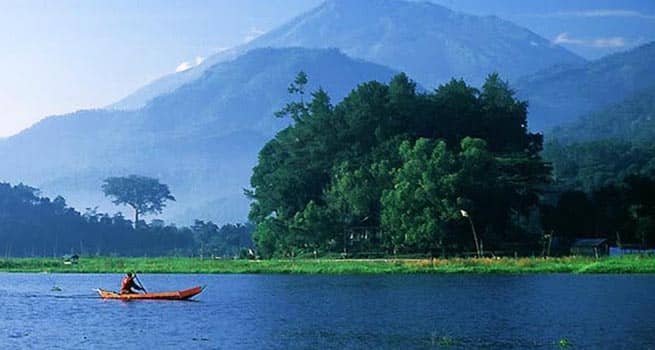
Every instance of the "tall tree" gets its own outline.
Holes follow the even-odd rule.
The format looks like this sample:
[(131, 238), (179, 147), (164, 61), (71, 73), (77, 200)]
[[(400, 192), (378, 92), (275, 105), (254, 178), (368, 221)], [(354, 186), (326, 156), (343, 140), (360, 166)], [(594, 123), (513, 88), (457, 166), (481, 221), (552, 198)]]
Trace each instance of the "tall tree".
[(167, 185), (160, 183), (158, 179), (142, 176), (134, 175), (130, 175), (126, 177), (110, 177), (104, 180), (102, 187), (105, 196), (112, 198), (113, 203), (119, 205), (127, 205), (133, 208), (135, 214), (134, 226), (137, 227), (140, 215), (151, 213), (161, 213), (166, 204), (167, 200), (175, 201), (175, 199), (171, 194)]
[(391, 234), (386, 237), (387, 245), (395, 252), (402, 249), (412, 252), (419, 251), (423, 252), (432, 251), (441, 247), (446, 236), (448, 223), (457, 217), (456, 194), (457, 171), (456, 158), (446, 149), (446, 143), (442, 141), (435, 142), (421, 137), (414, 145), (406, 141), (400, 147), (400, 153), (404, 162), (403, 166), (397, 171), (392, 189), (385, 192), (382, 198), (382, 224), (384, 229)]

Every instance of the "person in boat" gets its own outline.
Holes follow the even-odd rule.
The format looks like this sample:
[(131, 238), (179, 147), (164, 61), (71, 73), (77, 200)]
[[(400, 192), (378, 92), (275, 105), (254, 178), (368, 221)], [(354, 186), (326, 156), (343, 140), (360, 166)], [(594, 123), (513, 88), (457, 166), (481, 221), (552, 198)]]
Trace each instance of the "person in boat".
[(128, 272), (123, 278), (121, 282), (121, 287), (120, 294), (134, 294), (139, 293), (133, 290), (134, 289), (144, 291), (143, 287), (136, 283), (135, 278), (135, 274)]

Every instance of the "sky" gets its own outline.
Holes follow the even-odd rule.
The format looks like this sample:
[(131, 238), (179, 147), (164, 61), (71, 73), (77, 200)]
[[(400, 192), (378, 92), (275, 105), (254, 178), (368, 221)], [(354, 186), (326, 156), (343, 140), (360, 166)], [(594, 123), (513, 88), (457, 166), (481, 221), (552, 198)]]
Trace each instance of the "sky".
[(635, 47), (655, 40), (655, 0), (513, 0), (430, 0), (458, 11), (479, 15), (495, 15), (527, 28), (553, 42), (563, 46), (581, 56), (588, 59), (596, 59), (611, 53)]
[[(11, 136), (46, 116), (68, 113), (81, 109), (98, 108), (111, 104), (151, 81), (164, 75), (192, 67), (211, 54), (245, 42), (320, 4), (322, 0), (200, 0), (196, 1), (122, 0), (0, 0), (0, 137)], [(628, 49), (655, 39), (655, 0), (594, 1), (580, 0), (497, 0), (430, 0), (455, 10), (480, 15), (495, 15), (523, 26), (589, 59), (597, 58), (609, 53)]]

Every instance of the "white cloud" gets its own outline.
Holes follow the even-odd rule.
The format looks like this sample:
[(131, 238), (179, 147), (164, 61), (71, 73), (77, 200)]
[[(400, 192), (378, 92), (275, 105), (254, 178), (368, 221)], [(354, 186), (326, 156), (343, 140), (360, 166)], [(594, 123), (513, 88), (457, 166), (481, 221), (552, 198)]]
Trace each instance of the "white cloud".
[(648, 14), (633, 10), (615, 9), (593, 9), (591, 10), (563, 12), (556, 12), (541, 14), (525, 14), (526, 16), (551, 18), (554, 17), (578, 17), (587, 18), (610, 17), (625, 17), (647, 19), (651, 20), (655, 19), (655, 14)]
[(620, 37), (612, 37), (610, 38), (600, 38), (593, 40), (592, 45), (592, 46), (600, 48), (617, 48), (626, 46), (626, 44), (624, 38)]
[(582, 40), (578, 39), (574, 39), (570, 37), (569, 37), (568, 33), (564, 32), (559, 34), (554, 38), (552, 42), (555, 44), (582, 44), (583, 42)]
[(193, 67), (192, 63), (185, 61), (178, 65), (175, 71), (176, 72), (180, 72), (185, 71)]
[(576, 45), (599, 48), (618, 48), (626, 46), (626, 40), (622, 37), (594, 38), (596, 39), (583, 39), (570, 37), (566, 31), (557, 35), (552, 41), (555, 44), (561, 44)]
[(265, 31), (257, 28), (255, 27), (251, 27), (248, 32), (244, 38), (244, 43), (246, 43), (251, 41), (263, 34), (265, 33)]
[(563, 13), (566, 14), (570, 14), (571, 16), (584, 17), (633, 17), (650, 19), (654, 19), (655, 16), (641, 13), (637, 11), (631, 10), (623, 10), (615, 9), (617, 10), (603, 9), (598, 9), (594, 10), (583, 11)]
[(205, 58), (200, 56), (197, 56), (194, 61), (186, 61), (182, 62), (176, 67), (175, 71), (176, 73), (185, 71), (199, 65), (203, 62)]

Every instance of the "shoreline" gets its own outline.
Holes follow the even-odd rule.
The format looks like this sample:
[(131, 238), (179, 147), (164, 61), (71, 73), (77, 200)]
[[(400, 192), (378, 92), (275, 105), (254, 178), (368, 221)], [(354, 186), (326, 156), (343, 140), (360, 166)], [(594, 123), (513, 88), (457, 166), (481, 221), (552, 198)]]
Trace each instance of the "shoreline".
[(490, 258), (406, 259), (302, 259), (246, 260), (204, 259), (184, 257), (158, 257), (150, 258), (138, 257), (90, 257), (82, 256), (77, 264), (64, 264), (63, 259), (47, 258), (16, 258), (0, 259), (0, 272), (47, 273), (124, 273), (128, 271), (136, 271), (140, 273), (234, 274), (329, 274), (333, 275), (348, 274), (530, 274), (553, 273), (594, 274), (612, 273), (617, 274), (655, 274), (655, 256), (626, 256), (619, 257), (606, 257), (598, 259), (586, 257), (531, 258), (506, 258), (494, 259)]

